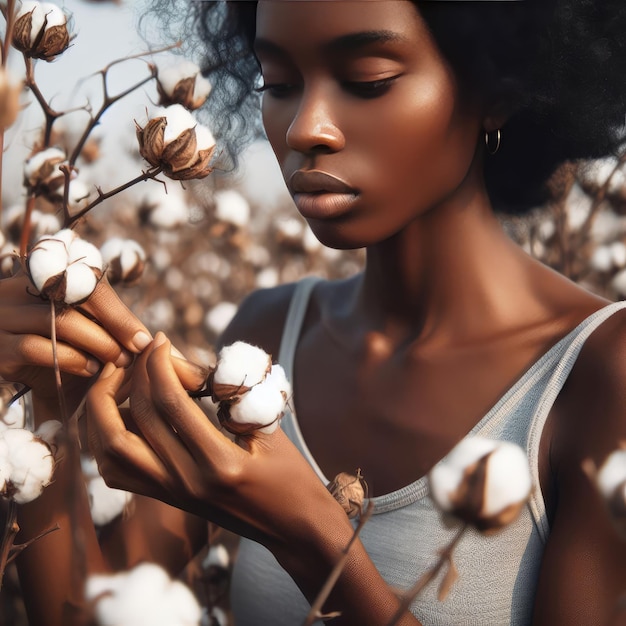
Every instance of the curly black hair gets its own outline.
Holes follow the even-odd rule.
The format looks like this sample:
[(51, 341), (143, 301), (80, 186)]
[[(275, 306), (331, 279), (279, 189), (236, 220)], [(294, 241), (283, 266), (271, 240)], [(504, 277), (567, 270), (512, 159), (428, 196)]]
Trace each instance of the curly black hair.
[[(565, 0), (471, 1), (417, 0), (416, 5), (465, 92), (505, 107), (511, 115), (502, 129), (502, 143), (498, 153), (485, 159), (486, 186), (495, 209), (502, 213), (521, 214), (543, 203), (547, 196), (547, 180), (563, 162), (619, 154), (625, 145), (626, 85), (626, 5), (623, 0)], [(203, 49), (204, 73), (214, 84), (213, 96), (208, 105), (213, 127), (234, 160), (244, 143), (261, 134), (258, 94), (253, 90), (259, 76), (259, 67), (252, 50), (255, 28), (256, 2), (192, 0), (184, 3), (189, 11), (187, 28), (194, 28)], [(165, 7), (177, 5), (176, 0), (157, 0), (151, 4), (162, 16)]]

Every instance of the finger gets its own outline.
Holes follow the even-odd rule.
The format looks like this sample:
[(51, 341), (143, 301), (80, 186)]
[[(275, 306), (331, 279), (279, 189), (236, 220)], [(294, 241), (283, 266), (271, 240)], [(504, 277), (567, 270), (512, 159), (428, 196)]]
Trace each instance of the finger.
[[(153, 341), (137, 360), (133, 368), (133, 376), (130, 401), (132, 419), (143, 436), (162, 461), (180, 481), (184, 485), (198, 473), (196, 463), (172, 426), (163, 416), (153, 400), (154, 386), (150, 380), (146, 368), (146, 363), (155, 346)], [(180, 385), (177, 376), (175, 382)]]
[(117, 407), (116, 396), (124, 383), (124, 371), (110, 363), (104, 368), (99, 378), (87, 394), (86, 405), (88, 438), (90, 450), (97, 461), (102, 473), (110, 484), (115, 484), (123, 488), (128, 488), (128, 481), (120, 477), (120, 468), (131, 468), (137, 473), (136, 477), (144, 487), (142, 491), (151, 489), (148, 484), (153, 483), (174, 488), (168, 472), (159, 458), (146, 442), (138, 435), (128, 430)]
[(158, 332), (153, 344), (153, 348), (146, 358), (147, 377), (152, 385), (153, 400), (160, 414), (171, 424), (195, 458), (202, 459), (211, 458), (215, 464), (226, 463), (233, 460), (233, 449), (242, 450), (219, 432), (189, 395), (179, 381), (170, 356), (170, 343), (163, 333)]
[(206, 382), (209, 373), (209, 369), (196, 364), (183, 358), (171, 355), (172, 365), (181, 383), (186, 390), (191, 391), (197, 391), (203, 388)]
[(91, 315), (126, 348), (136, 353), (140, 352), (145, 349), (152, 339), (151, 335), (148, 330), (143, 324), (120, 299), (118, 295), (109, 284), (105, 278), (103, 278), (87, 301), (78, 307)]
[[(120, 366), (125, 366), (132, 362), (132, 356), (102, 327), (71, 307), (65, 307), (55, 312), (55, 326), (57, 339), (71, 344), (75, 347), (94, 356), (102, 363), (111, 361)], [(50, 306), (33, 305), (20, 307), (19, 315), (15, 314), (15, 308), (0, 305), (0, 318), (4, 330), (16, 334), (34, 334), (49, 338), (51, 334), (51, 311)]]
[[(0, 332), (0, 351), (8, 361), (4, 365), (9, 369), (13, 367), (21, 367), (25, 365), (50, 368), (54, 367), (54, 353), (52, 343), (49, 339), (36, 335), (16, 335), (9, 333)], [(57, 342), (56, 350), (59, 369), (63, 372), (84, 377), (92, 376), (100, 370), (101, 363), (91, 356), (63, 342)]]

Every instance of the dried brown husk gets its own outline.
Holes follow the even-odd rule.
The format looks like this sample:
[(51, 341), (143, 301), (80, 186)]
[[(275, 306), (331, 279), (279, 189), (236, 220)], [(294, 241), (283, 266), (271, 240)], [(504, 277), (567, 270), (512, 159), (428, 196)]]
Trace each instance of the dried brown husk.
[(196, 77), (193, 76), (180, 79), (175, 86), (171, 94), (166, 93), (159, 82), (157, 80), (157, 89), (160, 97), (159, 104), (163, 106), (169, 106), (175, 104), (179, 104), (191, 111), (198, 109), (205, 103), (207, 97), (199, 97), (194, 100), (193, 96), (195, 89)]
[(14, 47), (20, 51), (27, 53), (31, 47), (32, 14), (35, 9), (34, 10), (21, 16), (15, 21), (13, 31), (13, 38), (12, 42)]
[(32, 11), (17, 19), (14, 25), (13, 40), (14, 47), (30, 57), (47, 61), (51, 61), (68, 48), (71, 40), (71, 38), (66, 24), (47, 27), (47, 18), (45, 18), (42, 26), (31, 44), (32, 18)]
[(107, 268), (107, 277), (110, 283), (113, 284), (122, 283), (126, 285), (131, 285), (137, 282), (143, 274), (145, 267), (145, 262), (137, 254), (135, 263), (127, 270), (124, 272), (121, 264), (121, 259), (119, 256), (111, 259)]
[(251, 387), (247, 386), (243, 384), (237, 385), (220, 383), (216, 383), (214, 379), (215, 373), (217, 368), (212, 368), (207, 378), (207, 390), (211, 396), (212, 402), (233, 402), (237, 400), (245, 393), (249, 391)]
[(164, 116), (150, 119), (144, 128), (135, 122), (137, 138), (138, 138), (140, 155), (152, 165), (156, 167), (161, 164), (161, 159), (165, 145), (164, 138), (164, 132), (168, 122)]
[(24, 185), (35, 191), (39, 194), (46, 195), (52, 194), (65, 185), (65, 176), (58, 166), (65, 162), (65, 158), (59, 157), (47, 159), (30, 177), (25, 177)]
[(43, 33), (34, 50), (30, 53), (33, 57), (47, 61), (51, 61), (68, 48), (70, 43), (70, 37), (66, 24), (61, 25), (57, 25), (47, 28), (44, 24)]
[(198, 150), (195, 129), (191, 128), (184, 130), (178, 137), (166, 144), (164, 140), (164, 134), (167, 121), (166, 117), (158, 117), (150, 120), (143, 128), (136, 123), (136, 131), (139, 143), (139, 152), (150, 164), (156, 167), (162, 167), (165, 174), (170, 178), (177, 180), (201, 179), (209, 175), (214, 169), (208, 166), (216, 146), (203, 150)]
[(364, 500), (366, 497), (367, 488), (360, 469), (357, 469), (356, 475), (344, 472), (337, 474), (327, 487), (329, 491), (346, 512), (349, 518), (353, 518), (361, 515)]

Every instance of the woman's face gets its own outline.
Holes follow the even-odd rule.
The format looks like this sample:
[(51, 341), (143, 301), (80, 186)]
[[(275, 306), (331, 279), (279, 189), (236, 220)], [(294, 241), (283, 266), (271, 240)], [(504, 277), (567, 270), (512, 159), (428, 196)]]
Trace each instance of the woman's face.
[(266, 131), (297, 207), (320, 240), (331, 247), (346, 248), (367, 246), (388, 238), (444, 201), (451, 202), (468, 180), (482, 126), (480, 115), (460, 101), (453, 73), (441, 55), (414, 4), (407, 0), (309, 1), (262, 0), (258, 3), (256, 51), (263, 70), (263, 117)]

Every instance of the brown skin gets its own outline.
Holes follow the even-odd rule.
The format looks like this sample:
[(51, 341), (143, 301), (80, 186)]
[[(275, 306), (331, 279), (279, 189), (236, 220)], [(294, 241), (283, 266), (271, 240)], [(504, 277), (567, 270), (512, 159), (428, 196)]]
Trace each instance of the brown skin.
[[(295, 200), (321, 241), (337, 247), (368, 246), (366, 271), (350, 280), (316, 286), (296, 354), (294, 403), (306, 441), (326, 476), (360, 467), (376, 495), (396, 489), (424, 474), (450, 450), (538, 357), (592, 312), (607, 304), (525, 255), (501, 231), (489, 205), (481, 173), (483, 132), (502, 124), (484, 107), (466, 102), (411, 2), (355, 3), (265, 2), (258, 7), (258, 52), (269, 89), (264, 98), (264, 124), (288, 182), (294, 170), (319, 170), (337, 177), (358, 192), (353, 196), (299, 197)], [(194, 515), (154, 524), (156, 503), (139, 498), (133, 520), (112, 530), (102, 558), (94, 537), (89, 536), (95, 567), (104, 567), (104, 558), (117, 567), (138, 561), (144, 548), (129, 554), (130, 536), (148, 519), (155, 537), (162, 530), (185, 547), (174, 560), (167, 549), (153, 556), (175, 570), (205, 539), (195, 520), (209, 519), (267, 545), (311, 600), (352, 531), (343, 513), (281, 431), (256, 437), (240, 448), (215, 429), (186, 393), (202, 375), (172, 358), (166, 338), (159, 334), (127, 373), (108, 364), (88, 396), (90, 443), (110, 484), (162, 500)], [(626, 318), (620, 312), (590, 337), (552, 411), (541, 442), (541, 484), (553, 525), (542, 568), (534, 624), (609, 624), (619, 595), (626, 587), (626, 552), (580, 465), (588, 456), (598, 464), (625, 438)], [(358, 543), (327, 607), (344, 612), (337, 624), (381, 625), (392, 615), (397, 602)], [(276, 356), (292, 285), (250, 295), (222, 339), (224, 345), (239, 339), (255, 343)], [(91, 312), (102, 321), (106, 311), (116, 310), (126, 329), (103, 325), (127, 349), (129, 332), (141, 328), (109, 292)], [(10, 371), (30, 380), (41, 351), (22, 349)], [(395, 36), (357, 47), (337, 46), (345, 35), (384, 30)], [(115, 343), (105, 350), (89, 338), (81, 348), (103, 362), (127, 354)], [(25, 525), (45, 508), (62, 517), (65, 503), (50, 496), (47, 503), (33, 503), (23, 516)], [(0, 351), (5, 355), (24, 330), (20, 327), (0, 334)], [(72, 353), (63, 367), (86, 377), (84, 355)], [(130, 377), (131, 416), (117, 412), (117, 404)], [(390, 83), (375, 86), (376, 97), (362, 98), (363, 86), (353, 84), (393, 78)], [(39, 555), (54, 572), (53, 548), (42, 540)], [(63, 579), (45, 599), (57, 608), (63, 599)], [(46, 336), (41, 308), (32, 320), (32, 332)], [(37, 565), (34, 558), (22, 568), (25, 578)], [(27, 305), (21, 295), (6, 311)], [(50, 490), (59, 488), (66, 467)], [(31, 521), (28, 535), (42, 525)], [(402, 624), (419, 623), (407, 614)]]

